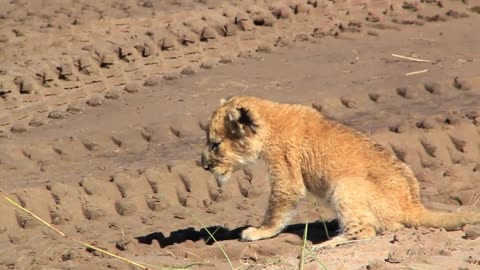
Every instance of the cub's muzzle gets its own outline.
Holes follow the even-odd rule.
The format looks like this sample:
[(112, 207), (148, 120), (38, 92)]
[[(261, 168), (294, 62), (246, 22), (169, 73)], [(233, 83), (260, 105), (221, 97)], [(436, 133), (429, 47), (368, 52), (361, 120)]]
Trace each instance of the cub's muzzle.
[(211, 171), (212, 167), (212, 165), (208, 158), (207, 154), (204, 152), (201, 157), (201, 164), (203, 168), (204, 169), (208, 171)]

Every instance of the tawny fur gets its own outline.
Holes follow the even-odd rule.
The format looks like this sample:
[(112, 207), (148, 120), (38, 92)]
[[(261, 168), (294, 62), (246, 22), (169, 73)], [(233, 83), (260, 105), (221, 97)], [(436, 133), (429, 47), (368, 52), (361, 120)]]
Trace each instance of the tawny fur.
[(233, 172), (244, 167), (260, 158), (267, 164), (271, 177), (271, 191), (268, 208), (262, 225), (258, 228), (248, 228), (242, 232), (242, 239), (252, 241), (275, 236), (285, 227), (301, 199), (305, 196), (307, 191), (329, 200), (336, 211), (343, 232), (342, 237), (349, 239), (360, 239), (369, 238), (384, 230), (395, 230), (405, 226), (417, 225), (455, 230), (468, 223), (480, 223), (480, 213), (470, 212), (452, 213), (431, 211), (426, 209), (421, 202), (418, 182), (410, 168), (381, 146), (363, 134), (343, 125), (325, 118), (317, 111), (310, 107), (277, 103), (252, 97), (234, 97), (223, 101), (212, 115), (207, 134), (207, 144), (201, 158), (204, 168), (212, 171), (220, 185), (227, 181)]

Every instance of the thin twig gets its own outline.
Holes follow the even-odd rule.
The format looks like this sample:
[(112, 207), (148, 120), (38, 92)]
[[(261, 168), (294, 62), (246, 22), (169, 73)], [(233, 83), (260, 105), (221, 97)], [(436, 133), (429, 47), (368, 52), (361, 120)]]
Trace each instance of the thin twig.
[(313, 250), (318, 250), (321, 248), (330, 246), (334, 245), (334, 247), (340, 246), (353, 243), (366, 242), (373, 240), (374, 238), (359, 239), (353, 240), (346, 240), (340, 239), (341, 236), (337, 236), (338, 238), (332, 238), (332, 240), (329, 240), (323, 243), (315, 245), (313, 248), (315, 249)]
[(427, 62), (431, 63), (434, 61), (429, 60), (421, 59), (410, 57), (394, 54), (391, 55), (394, 57), (400, 58), (404, 59), (417, 62)]

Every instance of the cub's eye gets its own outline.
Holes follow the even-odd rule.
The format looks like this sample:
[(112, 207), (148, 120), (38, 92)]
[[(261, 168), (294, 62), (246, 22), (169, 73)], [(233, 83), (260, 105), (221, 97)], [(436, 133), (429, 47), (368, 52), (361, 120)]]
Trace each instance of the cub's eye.
[(219, 142), (212, 142), (210, 146), (211, 150), (213, 151), (217, 151), (219, 148), (221, 143)]

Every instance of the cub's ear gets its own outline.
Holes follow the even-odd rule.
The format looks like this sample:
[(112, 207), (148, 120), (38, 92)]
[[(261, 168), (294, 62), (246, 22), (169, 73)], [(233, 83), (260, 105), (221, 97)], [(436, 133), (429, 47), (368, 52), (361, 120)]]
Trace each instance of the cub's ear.
[(237, 139), (245, 137), (256, 133), (258, 126), (255, 120), (255, 118), (251, 111), (245, 108), (241, 107), (242, 108), (233, 108), (228, 110), (226, 116), (226, 120), (228, 131), (232, 137)]
[(229, 97), (223, 98), (220, 100), (220, 104), (221, 106), (225, 104), (226, 102), (231, 101), (229, 100), (233, 97), (230, 96)]

